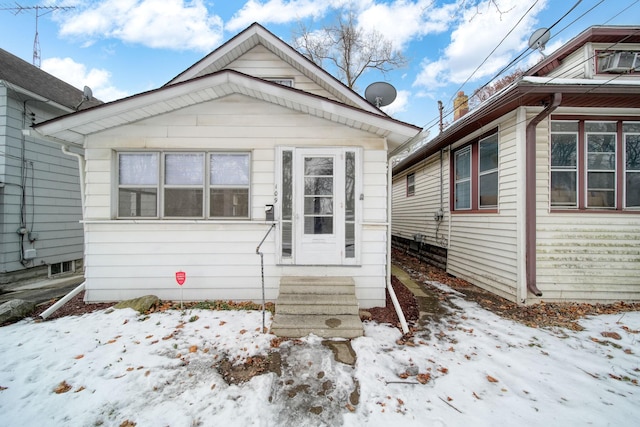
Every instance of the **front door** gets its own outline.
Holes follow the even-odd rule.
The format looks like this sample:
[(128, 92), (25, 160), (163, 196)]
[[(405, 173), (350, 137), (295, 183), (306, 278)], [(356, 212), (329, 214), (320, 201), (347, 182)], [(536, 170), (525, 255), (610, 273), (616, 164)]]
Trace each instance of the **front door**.
[(294, 193), (296, 210), (294, 224), (295, 264), (313, 264), (318, 265), (341, 264), (343, 259), (345, 210), (344, 195), (344, 167), (340, 161), (341, 155), (340, 150), (322, 149), (297, 149), (295, 153)]

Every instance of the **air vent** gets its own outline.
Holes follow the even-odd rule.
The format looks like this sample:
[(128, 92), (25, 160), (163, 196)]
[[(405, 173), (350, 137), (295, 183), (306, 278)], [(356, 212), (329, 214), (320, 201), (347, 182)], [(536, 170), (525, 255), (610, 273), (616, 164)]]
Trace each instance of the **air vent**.
[(640, 52), (630, 52), (616, 52), (600, 58), (599, 61), (600, 72), (605, 73), (625, 73), (637, 70), (640, 68)]

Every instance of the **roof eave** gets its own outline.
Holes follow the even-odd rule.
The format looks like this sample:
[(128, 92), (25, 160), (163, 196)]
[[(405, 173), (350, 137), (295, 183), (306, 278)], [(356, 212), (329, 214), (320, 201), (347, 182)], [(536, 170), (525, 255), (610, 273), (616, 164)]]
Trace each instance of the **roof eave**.
[[(327, 119), (327, 113), (332, 121), (356, 128), (374, 127), (370, 132), (386, 138), (393, 148), (411, 138), (420, 130), (416, 126), (356, 108), (342, 103), (229, 70), (219, 72), (179, 83), (96, 107), (70, 115), (64, 116), (41, 123), (34, 127), (40, 134), (59, 137), (64, 133), (69, 143), (81, 145), (86, 135), (157, 115), (198, 103), (184, 104), (174, 102), (202, 90), (208, 93), (211, 98), (205, 101), (218, 99), (231, 93), (238, 93), (248, 96), (255, 93), (257, 99), (273, 103), (289, 108), (291, 104), (302, 106), (298, 111), (308, 110), (308, 114)], [(108, 120), (117, 117), (126, 116), (134, 117), (129, 120)], [(110, 121), (109, 127), (99, 123)], [(173, 107), (169, 108), (169, 101), (173, 101)]]
[[(583, 94), (584, 96), (609, 95), (614, 91), (624, 96), (635, 96), (640, 95), (640, 85), (634, 84), (624, 85), (620, 84), (610, 85), (603, 84), (599, 85), (534, 83), (520, 80), (499, 95), (489, 99), (479, 107), (456, 121), (424, 146), (412, 153), (396, 165), (393, 169), (394, 174), (399, 173), (411, 167), (442, 149), (458, 141), (462, 138), (486, 126), (496, 119), (521, 106), (533, 107), (538, 106), (542, 107), (547, 98), (555, 93), (570, 94)], [(504, 111), (502, 115), (492, 117), (491, 115), (498, 111)], [(522, 103), (526, 95), (530, 100), (526, 103)]]

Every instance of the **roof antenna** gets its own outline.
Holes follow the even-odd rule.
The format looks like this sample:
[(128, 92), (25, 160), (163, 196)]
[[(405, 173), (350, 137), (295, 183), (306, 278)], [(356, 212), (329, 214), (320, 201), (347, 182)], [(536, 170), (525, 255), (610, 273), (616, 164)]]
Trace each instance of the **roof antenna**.
[(385, 106), (390, 104), (396, 99), (397, 93), (396, 89), (390, 84), (385, 82), (376, 82), (371, 84), (366, 88), (365, 93), (365, 97), (367, 101), (378, 108)]
[(43, 16), (54, 11), (62, 10), (64, 11), (74, 9), (76, 6), (43, 6), (39, 5), (33, 6), (24, 6), (17, 3), (15, 7), (6, 7), (0, 8), (0, 10), (5, 10), (12, 11), (16, 15), (29, 10), (35, 10), (35, 34), (33, 48), (33, 57), (32, 64), (40, 69), (41, 63), (41, 54), (38, 29), (38, 23), (39, 17)]
[(546, 45), (550, 38), (550, 30), (546, 28), (540, 28), (531, 35), (529, 39), (529, 48), (533, 49), (537, 49), (542, 55), (543, 59), (547, 57), (543, 52)]

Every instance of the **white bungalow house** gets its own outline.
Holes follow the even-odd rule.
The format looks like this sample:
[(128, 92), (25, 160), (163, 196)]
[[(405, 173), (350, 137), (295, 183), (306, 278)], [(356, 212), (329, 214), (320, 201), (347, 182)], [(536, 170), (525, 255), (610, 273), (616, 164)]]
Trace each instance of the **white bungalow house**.
[(640, 68), (640, 27), (597, 26), (589, 28), (526, 72), (523, 77), (458, 119), (419, 150), (411, 154), (393, 168), (392, 236), (397, 245), (419, 252), (424, 259), (444, 266), (449, 273), (518, 303), (527, 304), (542, 301), (573, 301), (602, 302), (640, 300)]
[[(384, 305), (389, 272), (390, 239), (389, 202), (390, 173), (386, 154), (417, 135), (419, 128), (391, 118), (258, 24), (254, 24), (160, 88), (36, 125), (35, 130), (48, 139), (85, 150), (83, 159), (86, 302), (121, 300), (152, 293), (166, 300), (232, 299), (237, 301), (261, 299), (261, 265), (255, 249), (263, 239), (265, 298), (273, 302), (281, 293), (281, 283), (300, 282), (312, 293), (322, 277), (350, 285), (361, 308)], [(183, 286), (176, 284), (176, 271), (187, 275)]]

